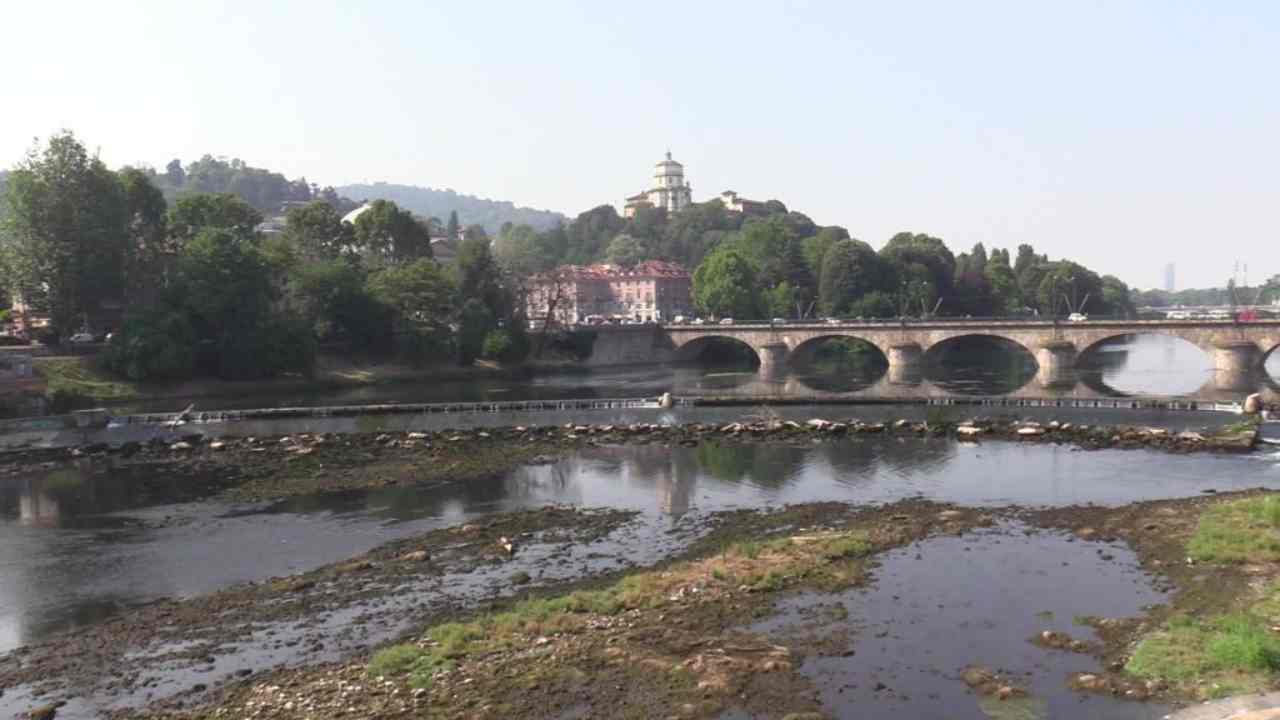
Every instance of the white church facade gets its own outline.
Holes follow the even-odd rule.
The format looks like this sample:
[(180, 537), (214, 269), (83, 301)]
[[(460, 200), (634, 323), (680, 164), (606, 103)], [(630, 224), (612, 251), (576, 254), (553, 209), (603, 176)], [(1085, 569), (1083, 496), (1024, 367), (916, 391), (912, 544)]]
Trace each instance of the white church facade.
[(669, 150), (664, 159), (656, 164), (653, 179), (653, 186), (647, 190), (625, 199), (623, 216), (628, 218), (633, 217), (640, 208), (646, 207), (664, 208), (669, 213), (675, 213), (692, 204), (692, 191), (690, 183), (685, 179), (682, 164), (673, 160)]

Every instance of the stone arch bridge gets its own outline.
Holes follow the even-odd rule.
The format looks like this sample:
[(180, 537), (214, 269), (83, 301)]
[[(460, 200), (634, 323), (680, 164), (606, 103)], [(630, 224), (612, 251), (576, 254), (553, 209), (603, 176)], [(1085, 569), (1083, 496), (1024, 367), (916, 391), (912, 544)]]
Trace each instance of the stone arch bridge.
[(791, 356), (830, 338), (851, 338), (865, 341), (877, 347), (888, 360), (890, 377), (910, 372), (930, 350), (950, 340), (969, 337), (992, 337), (1021, 346), (1037, 358), (1041, 383), (1050, 383), (1074, 368), (1078, 357), (1103, 342), (1126, 335), (1155, 334), (1177, 337), (1197, 346), (1212, 356), (1218, 373), (1238, 375), (1256, 371), (1280, 342), (1280, 320), (1237, 322), (1233, 320), (1105, 320), (1070, 323), (1047, 320), (928, 320), (872, 322), (708, 325), (658, 325), (654, 342), (657, 350), (669, 352), (672, 360), (690, 355), (700, 345), (713, 338), (731, 338), (750, 346), (759, 357), (762, 374), (782, 369)]

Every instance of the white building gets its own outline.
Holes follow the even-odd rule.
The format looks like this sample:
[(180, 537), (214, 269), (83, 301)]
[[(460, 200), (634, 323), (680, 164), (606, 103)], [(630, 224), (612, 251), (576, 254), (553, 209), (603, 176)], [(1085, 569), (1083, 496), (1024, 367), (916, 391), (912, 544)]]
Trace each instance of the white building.
[(692, 204), (692, 194), (691, 185), (685, 178), (682, 164), (673, 160), (668, 150), (665, 160), (656, 163), (652, 188), (625, 199), (624, 217), (633, 217), (640, 207), (653, 207), (664, 208), (669, 213), (674, 213)]

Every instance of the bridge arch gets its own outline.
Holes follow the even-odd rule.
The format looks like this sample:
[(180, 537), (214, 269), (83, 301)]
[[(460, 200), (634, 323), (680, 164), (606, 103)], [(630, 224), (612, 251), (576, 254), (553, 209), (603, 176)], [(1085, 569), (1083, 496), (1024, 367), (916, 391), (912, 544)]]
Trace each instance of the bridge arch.
[(853, 334), (841, 332), (833, 332), (825, 334), (819, 334), (806, 338), (790, 347), (788, 363), (792, 364), (805, 361), (823, 345), (835, 341), (848, 341), (864, 348), (863, 352), (873, 353), (877, 363), (882, 363), (887, 366), (889, 359), (886, 349), (871, 341)]
[(1034, 350), (1019, 340), (1003, 334), (970, 332), (951, 335), (937, 340), (927, 347), (922, 358), (925, 378), (950, 392), (961, 394), (1009, 394), (1027, 385), (1038, 375), (1041, 365)]
[(744, 339), (727, 334), (708, 334), (691, 339), (675, 347), (673, 357), (676, 365), (690, 365), (698, 363), (709, 353), (713, 353), (722, 348), (729, 357), (725, 357), (726, 364), (730, 364), (733, 360), (738, 358), (756, 367), (760, 367), (761, 359), (759, 351)]

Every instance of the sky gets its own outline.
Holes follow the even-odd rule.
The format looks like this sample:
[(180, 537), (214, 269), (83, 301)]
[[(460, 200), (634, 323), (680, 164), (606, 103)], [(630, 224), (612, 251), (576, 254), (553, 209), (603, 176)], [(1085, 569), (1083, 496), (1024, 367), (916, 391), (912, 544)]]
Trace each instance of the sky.
[(68, 128), (111, 165), (151, 164), (220, 154), (325, 185), (379, 180), (440, 188), (575, 214), (644, 190), (665, 150), (684, 164), (697, 202), (731, 188), (747, 199), (778, 199), (822, 224), (839, 224), (877, 248), (901, 229), (941, 236), (954, 250), (1030, 243), (1053, 258), (1068, 257), (1141, 288), (1163, 286), (1165, 263), (1174, 262), (1178, 287), (1223, 286), (1239, 261), (1256, 281), (1280, 272), (1280, 92), (1280, 2), (747, 2), (325, 2), (42, 2), (7, 3), (0, 29), (0, 65), (8, 70), (0, 97), (0, 168), (18, 162), (36, 139)]

